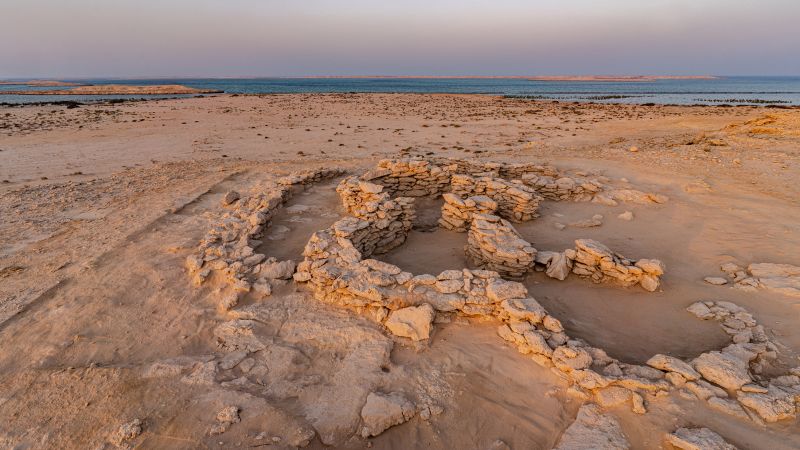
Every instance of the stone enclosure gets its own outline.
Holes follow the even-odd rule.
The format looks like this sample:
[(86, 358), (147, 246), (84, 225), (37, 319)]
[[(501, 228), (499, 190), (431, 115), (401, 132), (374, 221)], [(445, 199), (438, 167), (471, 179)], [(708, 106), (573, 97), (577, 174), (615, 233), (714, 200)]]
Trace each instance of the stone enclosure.
[[(437, 316), (459, 315), (497, 320), (499, 336), (536, 362), (551, 369), (571, 385), (569, 393), (604, 408), (627, 404), (635, 413), (644, 414), (651, 399), (673, 394), (705, 402), (718, 412), (765, 424), (796, 417), (800, 390), (800, 367), (779, 376), (767, 376), (779, 350), (755, 319), (741, 307), (727, 302), (697, 302), (687, 310), (701, 320), (716, 320), (731, 339), (730, 345), (688, 361), (655, 354), (645, 365), (627, 364), (608, 356), (604, 350), (567, 335), (559, 319), (549, 314), (517, 280), (532, 270), (562, 281), (571, 274), (596, 282), (656, 291), (666, 268), (656, 259), (631, 259), (618, 254), (602, 244), (588, 239), (577, 239), (575, 247), (561, 251), (537, 250), (516, 231), (511, 223), (535, 219), (541, 201), (589, 201), (612, 205), (620, 201), (663, 203), (666, 197), (628, 189), (612, 189), (601, 177), (586, 175), (568, 177), (550, 166), (489, 163), (436, 159), (383, 161), (361, 176), (347, 176), (336, 187), (347, 215), (327, 228), (313, 233), (303, 251), (303, 260), (278, 262), (253, 252), (273, 213), (291, 196), (291, 187), (342, 174), (335, 170), (310, 171), (283, 179), (265, 193), (225, 196), (230, 210), (200, 244), (198, 251), (187, 259), (187, 267), (199, 285), (217, 271), (229, 285), (220, 298), (221, 310), (234, 308), (242, 296), (252, 292), (261, 297), (268, 295), (274, 279), (291, 279), (306, 286), (317, 300), (357, 311), (380, 323), (397, 338), (423, 342), (431, 337)], [(467, 234), (466, 254), (477, 268), (453, 268), (437, 274), (412, 274), (395, 265), (372, 258), (404, 244), (416, 217), (415, 197), (442, 196), (440, 227)], [(364, 405), (362, 437), (373, 436), (416, 415), (413, 405), (402, 393), (373, 394)], [(679, 439), (689, 439), (694, 435), (684, 430)]]

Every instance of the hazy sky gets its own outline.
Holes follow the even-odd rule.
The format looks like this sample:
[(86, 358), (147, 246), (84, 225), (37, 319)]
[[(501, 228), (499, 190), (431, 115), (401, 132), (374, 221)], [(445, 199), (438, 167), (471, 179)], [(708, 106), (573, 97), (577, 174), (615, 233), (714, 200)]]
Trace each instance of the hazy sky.
[(281, 76), (308, 75), (464, 75), (643, 74), (800, 75), (800, 0), (395, 0), (33, 0), (0, 0), (0, 77)]

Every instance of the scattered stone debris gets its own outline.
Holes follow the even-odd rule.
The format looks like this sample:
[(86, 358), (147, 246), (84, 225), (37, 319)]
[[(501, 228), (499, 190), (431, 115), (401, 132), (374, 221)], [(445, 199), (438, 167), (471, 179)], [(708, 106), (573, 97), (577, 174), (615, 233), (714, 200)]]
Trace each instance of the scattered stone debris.
[(411, 419), (416, 413), (416, 409), (413, 403), (406, 398), (403, 394), (397, 392), (386, 394), (375, 392), (368, 394), (366, 402), (361, 412), (361, 416), (363, 423), (361, 434), (364, 438), (378, 435), (390, 427), (401, 424)]
[(130, 442), (140, 435), (142, 432), (142, 421), (139, 419), (135, 419), (123, 424), (109, 436), (109, 442), (117, 447), (126, 448), (130, 447)]
[(586, 404), (579, 409), (577, 418), (565, 431), (554, 450), (622, 450), (632, 448), (619, 423), (614, 417), (602, 413), (598, 405)]
[(634, 216), (632, 212), (630, 211), (625, 211), (617, 216), (618, 218), (622, 220), (629, 221), (633, 220)]
[(216, 419), (217, 423), (213, 425), (209, 433), (212, 435), (217, 435), (225, 433), (229, 429), (232, 424), (240, 422), (239, 412), (240, 408), (236, 406), (226, 406), (216, 414)]
[(718, 434), (707, 428), (678, 428), (676, 431), (665, 436), (665, 442), (680, 450), (736, 450), (736, 447), (728, 443)]
[(589, 219), (585, 219), (575, 222), (568, 224), (573, 227), (584, 228), (596, 227), (601, 226), (603, 222), (604, 216), (599, 214), (595, 214)]

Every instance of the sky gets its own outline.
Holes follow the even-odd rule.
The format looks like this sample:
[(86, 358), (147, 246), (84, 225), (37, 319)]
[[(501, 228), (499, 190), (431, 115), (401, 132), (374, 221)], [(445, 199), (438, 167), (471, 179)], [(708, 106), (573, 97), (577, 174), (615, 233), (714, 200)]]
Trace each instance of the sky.
[(346, 75), (478, 75), (482, 76), (603, 74), (626, 75), (800, 75), (800, 0), (339, 0), (2, 0), (0, 11), (0, 78), (215, 77)]

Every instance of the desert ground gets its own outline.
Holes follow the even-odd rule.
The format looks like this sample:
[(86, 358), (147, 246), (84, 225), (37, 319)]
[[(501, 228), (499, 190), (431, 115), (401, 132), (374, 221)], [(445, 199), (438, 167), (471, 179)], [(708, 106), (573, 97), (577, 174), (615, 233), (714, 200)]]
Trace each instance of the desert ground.
[[(0, 447), (17, 449), (184, 448), (435, 448), (439, 449), (674, 448), (669, 436), (679, 428), (708, 428), (739, 449), (800, 449), (796, 403), (800, 395), (800, 270), (770, 284), (744, 268), (760, 262), (800, 266), (800, 109), (576, 104), (471, 95), (294, 94), (251, 96), (228, 95), (99, 105), (0, 107)], [(322, 299), (296, 274), (271, 281), (269, 296), (248, 286), (238, 305), (222, 302), (230, 282), (213, 274), (199, 283), (189, 262), (209, 232), (241, 212), (245, 200), (280, 185), (282, 177), (308, 170), (341, 169), (323, 179), (291, 185), (291, 197), (273, 211), (254, 253), (301, 263), (309, 237), (349, 214), (336, 189), (342, 180), (374, 169), (381, 160), (440, 159), (484, 163), (548, 165), (574, 177), (595, 177), (615, 189), (651, 193), (658, 202), (541, 200), (535, 219), (513, 224), (520, 237), (541, 251), (571, 249), (577, 239), (592, 239), (631, 259), (659, 259), (665, 268), (654, 291), (592, 281), (573, 274), (562, 281), (533, 270), (516, 278), (572, 339), (601, 350), (624, 367), (649, 368), (652, 355), (666, 355), (688, 362), (739, 341), (742, 336), (686, 310), (697, 302), (729, 302), (745, 309), (759, 325), (770, 359), (745, 366), (746, 385), (715, 387), (717, 404), (686, 388), (675, 370), (656, 373), (660, 387), (632, 389), (643, 403), (603, 401), (601, 389), (578, 387), (554, 359), (536, 358), (497, 333), (505, 324), (501, 315), (436, 311), (426, 337), (392, 331), (381, 307), (351, 307)], [(404, 244), (371, 257), (415, 275), (477, 268), (464, 251), (469, 236), (436, 226), (443, 200), (439, 195), (416, 198), (417, 216)], [(725, 409), (745, 392), (759, 394), (778, 383), (790, 400), (775, 418), (748, 407), (738, 415)], [(571, 429), (580, 413), (600, 415)], [(726, 274), (720, 267), (727, 262), (743, 268)], [(229, 330), (244, 320), (251, 328)]]

